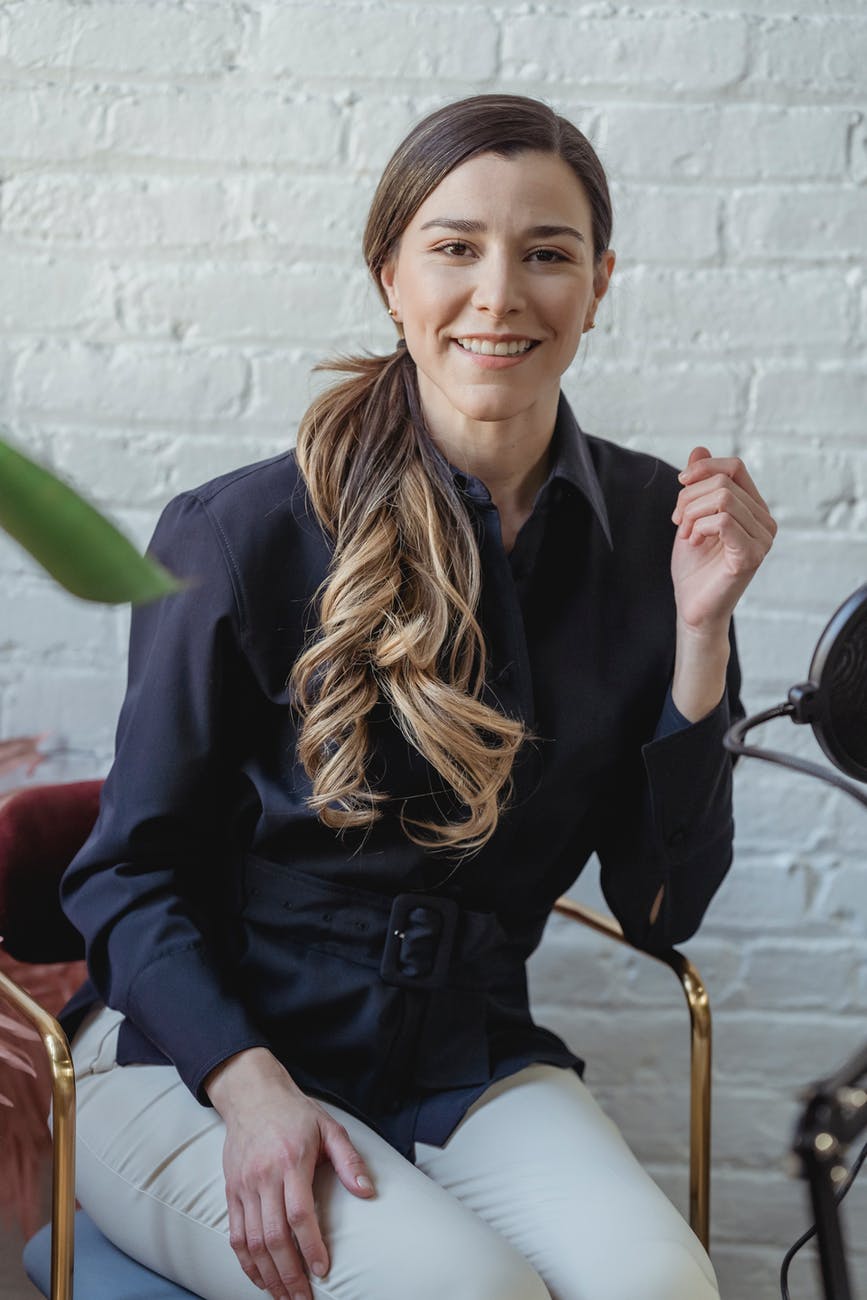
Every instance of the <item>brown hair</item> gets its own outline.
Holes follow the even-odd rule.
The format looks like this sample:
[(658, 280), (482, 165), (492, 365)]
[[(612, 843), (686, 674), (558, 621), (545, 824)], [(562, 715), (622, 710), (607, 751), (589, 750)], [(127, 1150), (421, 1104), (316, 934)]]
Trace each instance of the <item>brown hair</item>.
[[(512, 765), (526, 733), (520, 720), (505, 716), (482, 701), (487, 649), (476, 617), (481, 585), (480, 559), (471, 521), (458, 490), (426, 431), (413, 360), (400, 344), (390, 356), (340, 358), (316, 367), (350, 375), (318, 397), (303, 416), (296, 454), (315, 513), (335, 544), (329, 573), (319, 592), (318, 626), (292, 668), (289, 687), (300, 718), (299, 755), (314, 787), (309, 802), (326, 825), (336, 828), (367, 827), (379, 817), (388, 793), (368, 783), (368, 716), (382, 698), (406, 738), (435, 769), (466, 811), (457, 820), (431, 823), (401, 818), (407, 836), (425, 847), (473, 852), (490, 838), (509, 796)], [(612, 210), (605, 174), (593, 147), (577, 128), (538, 100), (500, 94), (477, 96), (444, 106), (420, 122), (399, 146), (385, 168), (370, 208), (363, 241), (364, 256), (377, 288), (387, 304), (379, 276), (416, 211), (447, 174), (470, 158), (487, 152), (510, 157), (530, 150), (557, 155), (571, 167), (584, 187), (591, 207), (594, 260), (598, 265), (611, 240)]]

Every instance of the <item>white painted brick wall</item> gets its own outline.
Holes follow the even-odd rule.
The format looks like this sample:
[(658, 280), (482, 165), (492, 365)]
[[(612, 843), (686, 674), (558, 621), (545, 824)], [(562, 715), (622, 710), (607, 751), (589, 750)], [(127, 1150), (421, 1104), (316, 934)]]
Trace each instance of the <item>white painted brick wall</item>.
[[(657, 0), (650, 6), (438, 0), (299, 3), (258, 0), (0, 0), (0, 421), (82, 486), (143, 545), (162, 503), (178, 490), (285, 446), (318, 385), (310, 367), (330, 349), (383, 347), (393, 334), (361, 268), (359, 243), (368, 201), (387, 155), (414, 121), (447, 98), (498, 88), (543, 96), (578, 122), (598, 144), (613, 184), (619, 265), (610, 297), (565, 384), (587, 429), (682, 462), (695, 441), (746, 457), (783, 526), (772, 557), (745, 599), (739, 626), (748, 705), (765, 707), (806, 674), (815, 639), (836, 603), (867, 577), (867, 111), (867, 18), (863, 0)], [(689, 949), (706, 977), (716, 1011), (714, 1254), (727, 1300), (776, 1298), (779, 1258), (807, 1221), (803, 1189), (782, 1172), (800, 1087), (861, 1044), (867, 1007), (867, 867), (864, 820), (842, 796), (803, 777), (744, 763), (737, 774), (737, 866)], [(685, 1205), (686, 1017), (668, 971), (606, 946), (556, 918), (531, 970), (537, 1012), (589, 1058), (588, 1078), (664, 1188)], [(0, 732), (52, 731), (54, 756), (39, 778), (88, 776), (106, 769), (121, 690), (128, 613), (83, 607), (56, 591), (12, 543), (0, 539)], [(867, 1287), (865, 1187), (855, 1187), (848, 1218), (861, 1290)], [(815, 757), (813, 739), (779, 722), (765, 737)], [(818, 1295), (809, 1261), (796, 1266), (793, 1295)], [(587, 875), (575, 893), (598, 901), (597, 884)]]

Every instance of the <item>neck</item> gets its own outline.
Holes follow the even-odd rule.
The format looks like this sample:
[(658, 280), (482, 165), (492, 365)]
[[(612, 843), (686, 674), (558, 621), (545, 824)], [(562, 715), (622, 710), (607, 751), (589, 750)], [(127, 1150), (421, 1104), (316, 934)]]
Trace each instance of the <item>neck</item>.
[(556, 418), (559, 389), (552, 399), (540, 399), (525, 411), (506, 419), (485, 421), (473, 419), (449, 406), (445, 409), (439, 391), (427, 392), (424, 377), (419, 374), (419, 386), (422, 405), (430, 434), (440, 451), (455, 468), (481, 480), (489, 491), (503, 521), (523, 521), (530, 513), (537, 493), (547, 475), (550, 449)]

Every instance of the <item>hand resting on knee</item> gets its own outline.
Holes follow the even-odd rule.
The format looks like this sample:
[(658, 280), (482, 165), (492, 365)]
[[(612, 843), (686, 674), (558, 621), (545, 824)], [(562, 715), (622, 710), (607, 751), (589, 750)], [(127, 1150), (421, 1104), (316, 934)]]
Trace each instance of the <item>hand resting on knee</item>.
[(346, 1132), (321, 1105), (300, 1090), (280, 1062), (263, 1047), (244, 1050), (220, 1064), (204, 1081), (208, 1096), (227, 1126), (223, 1154), (231, 1243), (245, 1273), (257, 1285), (268, 1290), (275, 1300), (307, 1300), (310, 1294), (303, 1263), (317, 1276), (324, 1276), (330, 1265), (314, 1208), (313, 1173), (321, 1162), (329, 1159), (343, 1185), (356, 1196), (369, 1197), (375, 1194), (370, 1173)]

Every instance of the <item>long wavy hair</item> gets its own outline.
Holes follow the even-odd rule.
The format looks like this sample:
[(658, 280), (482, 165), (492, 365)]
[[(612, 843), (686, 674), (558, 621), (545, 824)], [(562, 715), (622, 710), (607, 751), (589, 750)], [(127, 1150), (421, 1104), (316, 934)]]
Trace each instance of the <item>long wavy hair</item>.
[[(309, 801), (323, 823), (339, 830), (371, 827), (391, 796), (369, 780), (371, 711), (383, 700), (407, 741), (425, 758), (457, 800), (461, 811), (455, 820), (411, 820), (401, 806), (402, 829), (417, 844), (466, 856), (489, 840), (510, 795), (512, 765), (526, 734), (522, 723), (483, 702), (487, 649), (477, 617), (481, 583), (480, 557), (472, 523), (459, 491), (426, 431), (413, 360), (400, 340), (391, 355), (338, 358), (315, 367), (349, 375), (316, 398), (304, 416), (297, 440), (297, 458), (317, 518), (333, 542), (333, 559), (318, 595), (318, 622), (290, 673), (290, 692), (300, 719), (298, 754), (313, 786)], [(363, 240), (364, 257), (379, 294), (388, 306), (380, 274), (418, 208), (452, 170), (477, 154), (492, 153), (506, 157), (533, 150), (558, 156), (572, 168), (585, 190), (591, 208), (594, 257), (598, 264), (609, 244), (613, 213), (603, 167), (589, 142), (576, 127), (537, 100), (511, 95), (480, 95), (449, 104), (426, 117), (409, 134), (388, 162), (371, 204)]]

